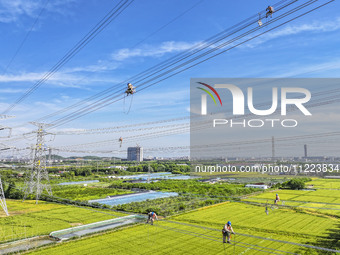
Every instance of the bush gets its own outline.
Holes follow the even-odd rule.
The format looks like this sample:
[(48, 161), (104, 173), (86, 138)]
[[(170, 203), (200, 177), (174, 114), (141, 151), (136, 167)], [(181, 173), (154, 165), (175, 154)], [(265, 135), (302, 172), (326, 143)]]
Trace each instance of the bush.
[(306, 180), (302, 179), (295, 178), (293, 179), (289, 180), (291, 181), (286, 182), (284, 186), (290, 189), (294, 190), (298, 190), (303, 189), (305, 188), (305, 184)]

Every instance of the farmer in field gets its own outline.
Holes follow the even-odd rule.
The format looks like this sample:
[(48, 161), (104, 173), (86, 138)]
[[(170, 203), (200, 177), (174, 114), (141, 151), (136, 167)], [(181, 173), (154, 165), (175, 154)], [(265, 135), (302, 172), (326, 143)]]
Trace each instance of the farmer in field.
[(158, 218), (155, 212), (149, 212), (148, 215), (148, 219), (146, 223), (148, 224), (150, 220), (151, 222), (151, 224), (152, 226), (155, 219), (158, 220)]
[(276, 197), (274, 201), (275, 205), (277, 205), (277, 204), (280, 200), (279, 196), (280, 195), (276, 194)]
[(231, 234), (235, 234), (235, 232), (234, 232), (232, 227), (231, 226), (231, 221), (228, 221), (225, 225), (223, 229), (222, 228), (223, 239), (223, 243), (226, 243), (226, 236), (227, 238), (227, 243), (230, 243), (231, 235)]

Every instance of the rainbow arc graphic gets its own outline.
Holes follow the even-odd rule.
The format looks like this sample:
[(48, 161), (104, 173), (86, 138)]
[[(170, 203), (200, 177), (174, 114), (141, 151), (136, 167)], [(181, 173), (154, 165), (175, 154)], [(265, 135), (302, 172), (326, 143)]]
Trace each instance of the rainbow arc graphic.
[[(210, 89), (217, 97), (222, 107), (222, 102), (220, 97), (216, 90), (211, 86), (207, 84), (202, 82), (197, 82), (200, 84)], [(204, 88), (198, 87), (197, 88), (207, 93), (213, 100), (215, 104), (216, 106), (217, 104), (216, 100), (212, 93), (208, 90)]]

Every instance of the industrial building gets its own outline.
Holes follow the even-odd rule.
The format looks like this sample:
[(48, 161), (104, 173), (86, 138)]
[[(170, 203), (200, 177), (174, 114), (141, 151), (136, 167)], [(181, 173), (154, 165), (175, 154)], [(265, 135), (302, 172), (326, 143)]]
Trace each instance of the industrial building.
[(138, 146), (139, 147), (128, 147), (127, 152), (127, 160), (129, 161), (133, 161), (142, 162), (143, 160), (143, 148)]

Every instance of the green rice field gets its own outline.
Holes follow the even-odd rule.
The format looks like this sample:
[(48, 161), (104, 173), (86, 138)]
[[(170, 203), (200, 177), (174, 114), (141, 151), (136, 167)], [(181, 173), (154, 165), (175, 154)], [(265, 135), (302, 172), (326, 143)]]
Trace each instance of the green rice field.
[(11, 216), (5, 217), (5, 214), (1, 209), (0, 214), (0, 242), (3, 242), (20, 239), (33, 236), (42, 235), (47, 235), (53, 231), (68, 228), (74, 226), (110, 219), (118, 216), (122, 216), (125, 214), (114, 212), (110, 213), (99, 210), (94, 210), (90, 208), (82, 208), (69, 205), (64, 205), (39, 201), (39, 205), (35, 205), (35, 201), (29, 200), (23, 202), (20, 200), (7, 200), (7, 205), (10, 215)]

